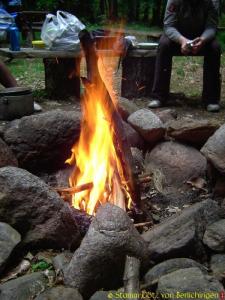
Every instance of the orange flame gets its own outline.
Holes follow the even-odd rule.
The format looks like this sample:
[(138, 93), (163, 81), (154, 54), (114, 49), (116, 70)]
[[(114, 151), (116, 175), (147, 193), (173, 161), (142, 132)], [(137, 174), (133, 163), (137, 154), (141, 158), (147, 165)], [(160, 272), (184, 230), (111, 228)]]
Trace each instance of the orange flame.
[[(87, 84), (82, 103), (83, 121), (82, 119), (80, 137), (78, 143), (73, 146), (71, 157), (65, 162), (75, 166), (74, 171), (69, 180), (70, 187), (77, 186), (91, 182), (93, 186), (91, 190), (87, 190), (73, 194), (72, 203), (75, 208), (84, 210), (89, 214), (94, 214), (98, 206), (106, 202), (111, 202), (125, 210), (125, 197), (131, 202), (126, 183), (123, 175), (123, 171), (120, 160), (117, 155), (114, 142), (114, 129), (111, 120), (107, 119), (108, 115), (103, 104), (103, 100), (105, 96), (105, 91), (103, 92), (101, 87), (96, 86), (92, 84)], [(117, 101), (116, 96), (113, 90), (113, 70), (117, 61), (115, 58), (98, 55), (98, 68), (102, 79), (115, 105)]]

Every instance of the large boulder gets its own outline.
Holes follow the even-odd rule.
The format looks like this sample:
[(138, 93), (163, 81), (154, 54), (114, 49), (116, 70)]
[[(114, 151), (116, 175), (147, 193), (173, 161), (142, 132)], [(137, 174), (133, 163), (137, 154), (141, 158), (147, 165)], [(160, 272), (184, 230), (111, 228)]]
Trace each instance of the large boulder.
[(151, 111), (147, 109), (140, 109), (129, 116), (128, 121), (129, 124), (137, 130), (146, 141), (150, 143), (154, 143), (158, 141), (163, 139), (165, 131), (164, 125), (157, 115), (155, 114)]
[(12, 151), (6, 143), (0, 138), (0, 168), (6, 166), (18, 166), (18, 162), (15, 156)]
[(3, 222), (7, 222), (21, 234), (22, 238), (22, 244), (25, 245), (39, 246), (42, 248), (69, 248), (73, 245), (75, 246), (80, 240), (80, 235), (72, 211), (68, 205), (64, 203), (57, 193), (49, 188), (42, 180), (25, 170), (13, 167), (5, 167), (0, 169), (0, 218)]
[(176, 119), (177, 117), (177, 112), (175, 110), (169, 109), (164, 109), (166, 108), (162, 109), (161, 108), (156, 110), (154, 108), (154, 113), (158, 116), (163, 123), (166, 123)]
[(206, 229), (203, 240), (204, 244), (205, 244), (211, 249), (218, 252), (224, 252), (225, 250), (225, 219), (221, 219), (221, 220), (209, 225)]
[(89, 228), (89, 229), (80, 246), (75, 252), (73, 257), (68, 266), (64, 271), (65, 284), (72, 286), (78, 289), (84, 298), (88, 298), (95, 292), (103, 288), (107, 290), (116, 288), (117, 286), (121, 284), (123, 274), (126, 255), (137, 257), (143, 262), (148, 262), (148, 254), (147, 243), (143, 240), (125, 211), (118, 207), (108, 203), (100, 207)]
[(207, 120), (198, 120), (191, 118), (189, 118), (185, 117), (187, 118), (182, 118), (178, 120), (172, 121), (170, 121), (167, 125), (167, 135), (179, 141), (193, 144), (202, 146), (208, 140), (210, 136), (212, 136), (219, 126), (218, 123)]
[(139, 109), (135, 103), (128, 99), (123, 97), (119, 97), (118, 100), (118, 110), (121, 115), (122, 118), (126, 121), (130, 115)]
[(45, 290), (54, 279), (54, 273), (50, 271), (49, 275), (44, 272), (36, 272), (18, 278), (13, 280), (11, 280), (5, 283), (0, 285), (0, 299), (3, 300), (25, 300), (32, 299), (39, 294)]
[(147, 172), (153, 173), (153, 180), (155, 188), (160, 192), (167, 195), (170, 194), (177, 193), (177, 190), (182, 188), (185, 190), (189, 189), (186, 182), (191, 180), (195, 178), (205, 177), (207, 168), (207, 162), (205, 158), (199, 151), (192, 147), (188, 146), (175, 142), (163, 142), (154, 147), (152, 151), (146, 155), (145, 162), (145, 167)]
[(158, 261), (162, 261), (166, 259), (181, 257), (195, 257), (203, 259), (205, 253), (202, 241), (206, 226), (219, 220), (223, 213), (217, 203), (211, 200), (206, 200), (202, 202), (197, 203), (185, 209), (181, 212), (167, 219), (158, 225), (157, 225), (142, 235), (143, 237), (148, 243), (149, 254), (152, 260)]
[(0, 222), (0, 274), (6, 264), (14, 248), (18, 245), (21, 240), (21, 237), (19, 233), (9, 225), (5, 223)]
[(159, 281), (157, 291), (162, 298), (165, 295), (170, 295), (169, 299), (175, 300), (176, 299), (202, 299), (200, 300), (206, 299), (205, 297), (207, 294), (209, 298), (214, 300), (219, 298), (220, 292), (225, 291), (221, 283), (216, 279), (212, 277), (202, 273), (200, 269), (195, 267), (191, 268), (181, 269), (161, 277)]
[(80, 121), (81, 115), (80, 111), (63, 111), (58, 109), (48, 112), (24, 117), (18, 120), (13, 121), (9, 124), (4, 133), (4, 139), (16, 156), (19, 162), (19, 166), (28, 170), (33, 171), (41, 170), (56, 169), (64, 165), (65, 160), (70, 156), (72, 146), (79, 136), (80, 128)]
[(124, 131), (124, 132), (129, 143), (131, 147), (136, 147), (140, 149), (142, 149), (144, 146), (144, 140), (140, 134), (132, 127), (127, 123), (123, 121)]
[(78, 290), (72, 288), (61, 286), (57, 286), (46, 290), (37, 297), (36, 296), (35, 300), (84, 300), (78, 291)]
[(206, 143), (202, 148), (201, 151), (206, 157), (213, 165), (216, 169), (222, 173), (225, 173), (225, 124), (219, 128), (209, 139)]
[(220, 281), (225, 282), (225, 275), (224, 277), (225, 271), (225, 254), (216, 254), (212, 256), (210, 262), (210, 269), (212, 272), (214, 277), (215, 277)]
[(151, 286), (157, 284), (158, 284), (159, 279), (163, 276), (178, 270), (188, 268), (195, 267), (200, 268), (202, 272), (206, 273), (207, 269), (207, 268), (195, 261), (191, 259), (187, 258), (177, 258), (173, 259), (167, 260), (158, 264), (152, 268), (145, 274), (144, 279), (145, 283), (149, 285), (147, 286)]

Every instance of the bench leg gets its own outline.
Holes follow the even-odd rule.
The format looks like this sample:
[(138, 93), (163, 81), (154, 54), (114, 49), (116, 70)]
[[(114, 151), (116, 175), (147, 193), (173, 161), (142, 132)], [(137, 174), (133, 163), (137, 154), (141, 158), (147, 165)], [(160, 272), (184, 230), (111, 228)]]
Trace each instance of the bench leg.
[(45, 76), (45, 87), (49, 98), (67, 100), (68, 97), (73, 96), (80, 100), (80, 64), (81, 58), (44, 58)]
[(151, 96), (153, 82), (154, 78), (154, 74), (155, 64), (156, 57), (130, 57), (128, 56), (123, 59), (122, 66), (122, 74), (121, 95), (122, 97), (131, 98), (137, 98), (147, 96)]

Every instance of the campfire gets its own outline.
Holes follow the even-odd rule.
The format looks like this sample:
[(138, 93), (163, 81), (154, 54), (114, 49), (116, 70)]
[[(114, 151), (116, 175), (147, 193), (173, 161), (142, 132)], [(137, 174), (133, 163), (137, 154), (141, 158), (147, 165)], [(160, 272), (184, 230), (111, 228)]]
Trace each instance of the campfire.
[(99, 206), (107, 202), (118, 206), (123, 209), (130, 208), (136, 194), (131, 166), (132, 157), (129, 145), (123, 133), (123, 127), (122, 120), (117, 110), (117, 102), (112, 83), (113, 73), (113, 68), (106, 68), (104, 61), (104, 57), (100, 55), (97, 56), (94, 44), (88, 32), (85, 32), (81, 37), (81, 43), (86, 56), (88, 75), (88, 79), (83, 78), (83, 83), (85, 87), (85, 92), (82, 101), (82, 108), (83, 116), (81, 124), (81, 131), (79, 141), (72, 147), (72, 156), (65, 162), (75, 167), (69, 179), (70, 189), (66, 191), (71, 191), (72, 197), (72, 204), (75, 208), (86, 211), (89, 214), (94, 214)]

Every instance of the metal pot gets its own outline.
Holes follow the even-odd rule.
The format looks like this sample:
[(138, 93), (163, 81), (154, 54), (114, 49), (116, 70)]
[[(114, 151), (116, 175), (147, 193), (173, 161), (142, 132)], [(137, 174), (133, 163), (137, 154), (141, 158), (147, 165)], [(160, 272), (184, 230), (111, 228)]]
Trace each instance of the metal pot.
[(12, 120), (14, 119), (23, 117), (23, 116), (32, 114), (34, 111), (34, 103), (31, 89), (19, 87), (15, 87), (13, 88), (7, 88), (1, 91), (0, 92), (0, 119), (3, 120)]

